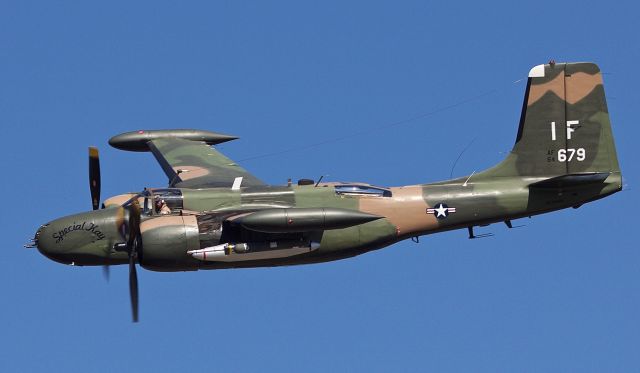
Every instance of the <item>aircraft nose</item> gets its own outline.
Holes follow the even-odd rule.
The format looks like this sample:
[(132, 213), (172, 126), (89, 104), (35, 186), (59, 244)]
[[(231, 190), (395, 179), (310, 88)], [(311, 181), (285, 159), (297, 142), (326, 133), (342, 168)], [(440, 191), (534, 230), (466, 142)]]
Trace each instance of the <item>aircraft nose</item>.
[(124, 210), (115, 208), (85, 212), (56, 219), (40, 227), (37, 231), (33, 243), (43, 255), (50, 259), (64, 264), (91, 265), (104, 264), (111, 256), (111, 249), (113, 245), (123, 240), (120, 230), (124, 222)]
[(60, 242), (55, 238), (58, 234), (56, 233), (59, 231), (57, 221), (52, 221), (52, 222), (42, 225), (37, 231), (34, 238), (34, 243), (40, 253), (50, 259), (59, 262), (67, 264), (71, 262), (64, 259), (63, 255), (65, 250), (64, 245), (60, 245)]

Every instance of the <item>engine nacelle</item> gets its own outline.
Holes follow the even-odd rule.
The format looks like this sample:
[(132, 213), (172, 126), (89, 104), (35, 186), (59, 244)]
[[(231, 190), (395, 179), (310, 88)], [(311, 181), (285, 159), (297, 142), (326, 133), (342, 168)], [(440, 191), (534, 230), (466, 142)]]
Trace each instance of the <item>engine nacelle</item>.
[(327, 207), (323, 208), (280, 208), (260, 210), (241, 217), (232, 222), (238, 224), (247, 229), (259, 232), (272, 233), (288, 233), (329, 230), (334, 229), (342, 229), (380, 219), (383, 217), (355, 210)]
[(143, 221), (140, 226), (142, 237), (142, 248), (140, 258), (140, 264), (146, 269), (158, 271), (185, 271), (198, 269), (198, 261), (187, 254), (187, 251), (200, 249), (199, 233), (197, 220), (195, 216), (160, 216)]

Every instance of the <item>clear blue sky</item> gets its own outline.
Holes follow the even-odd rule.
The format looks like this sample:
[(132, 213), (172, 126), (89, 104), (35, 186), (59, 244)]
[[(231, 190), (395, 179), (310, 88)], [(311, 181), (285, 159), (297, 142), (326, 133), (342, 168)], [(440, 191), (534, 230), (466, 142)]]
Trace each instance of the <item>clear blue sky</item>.
[[(0, 6), (0, 107), (3, 211), (2, 216), (0, 371), (311, 371), (568, 372), (636, 371), (640, 365), (640, 254), (637, 243), (638, 167), (638, 7), (630, 1), (621, 3), (556, 1), (451, 3), (446, 1), (324, 2), (127, 2), (4, 1)], [(517, 221), (527, 227), (509, 231), (502, 224), (479, 229), (496, 237), (468, 241), (465, 230), (424, 237), (419, 244), (405, 242), (349, 260), (311, 266), (184, 273), (157, 273), (140, 270), (141, 324), (130, 323), (126, 266), (112, 268), (110, 284), (104, 281), (100, 267), (68, 267), (47, 260), (35, 250), (22, 249), (39, 225), (59, 216), (90, 209), (87, 170), (87, 145), (101, 148), (103, 196), (167, 185), (165, 176), (150, 154), (126, 153), (107, 147), (109, 137), (129, 130), (193, 127), (233, 134), (242, 139), (221, 146), (221, 151), (238, 160), (344, 137), (317, 147), (243, 161), (244, 166), (265, 181), (281, 185), (289, 178), (328, 176), (328, 180), (359, 181), (392, 186), (448, 179), (454, 159), (474, 139), (453, 172), (456, 177), (493, 165), (509, 151), (515, 137), (524, 88), (522, 80), (531, 67), (553, 58), (557, 61), (595, 61), (601, 66), (627, 191), (578, 209)], [(389, 124), (428, 113), (432, 114), (391, 128)]]

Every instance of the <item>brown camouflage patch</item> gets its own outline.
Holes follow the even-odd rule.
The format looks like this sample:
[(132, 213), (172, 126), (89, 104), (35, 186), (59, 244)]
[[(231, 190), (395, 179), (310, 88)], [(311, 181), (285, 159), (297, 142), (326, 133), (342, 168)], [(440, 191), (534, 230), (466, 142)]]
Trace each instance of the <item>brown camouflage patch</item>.
[(385, 216), (392, 224), (396, 226), (398, 235), (405, 235), (429, 230), (437, 227), (437, 220), (433, 215), (429, 215), (425, 212), (429, 207), (423, 197), (423, 186), (419, 185), (391, 188), (392, 194), (392, 198), (364, 197), (360, 198), (360, 210), (375, 215)]
[(180, 179), (184, 181), (197, 178), (208, 175), (211, 173), (209, 170), (203, 167), (195, 166), (176, 166), (178, 167), (173, 167), (174, 171), (179, 174)]
[(114, 196), (107, 198), (104, 202), (105, 207), (120, 206), (136, 195), (136, 193), (126, 193), (128, 194), (123, 194)]
[(570, 104), (574, 104), (586, 97), (599, 85), (603, 85), (601, 73), (593, 75), (582, 72), (578, 72), (565, 78), (567, 87), (565, 100)]
[(184, 223), (182, 216), (163, 216), (159, 217), (146, 220), (141, 223), (140, 228), (141, 232), (144, 233), (151, 230), (169, 226), (182, 226)]
[[(556, 77), (549, 81), (541, 84), (532, 84), (530, 88), (529, 97), (527, 105), (531, 106), (543, 97), (547, 92), (552, 92), (560, 98), (563, 98), (565, 93), (564, 74), (560, 72)], [(534, 80), (538, 78), (533, 78)]]

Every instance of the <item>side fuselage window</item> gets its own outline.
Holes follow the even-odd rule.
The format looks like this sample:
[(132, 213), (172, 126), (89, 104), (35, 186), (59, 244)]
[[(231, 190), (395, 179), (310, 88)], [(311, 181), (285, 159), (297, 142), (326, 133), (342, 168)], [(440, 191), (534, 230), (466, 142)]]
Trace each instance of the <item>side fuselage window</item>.
[(334, 187), (337, 195), (357, 195), (361, 196), (384, 197), (391, 197), (392, 195), (391, 191), (387, 189), (376, 187), (364, 185), (338, 185)]

